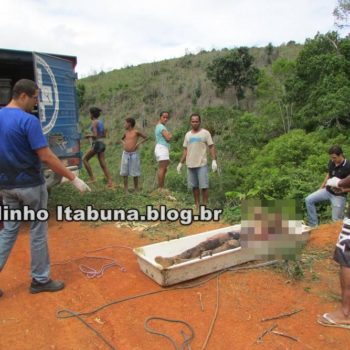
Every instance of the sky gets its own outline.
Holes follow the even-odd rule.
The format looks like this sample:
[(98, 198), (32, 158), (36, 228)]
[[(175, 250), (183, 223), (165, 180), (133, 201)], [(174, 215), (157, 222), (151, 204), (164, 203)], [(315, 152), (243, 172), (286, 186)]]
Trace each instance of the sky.
[(0, 48), (52, 53), (77, 56), (78, 60), (77, 71), (80, 77), (142, 63), (153, 62), (182, 56), (189, 52), (194, 53), (204, 50), (231, 48), (242, 46), (261, 47), (271, 43), (275, 46), (294, 40), (298, 43), (304, 43), (305, 39), (314, 37), (318, 32), (325, 33), (335, 29), (333, 13), (337, 0), (179, 0), (173, 1), (161, 0), (101, 0), (97, 1), (85, 0), (14, 0), (8, 1), (2, 0), (0, 27)]

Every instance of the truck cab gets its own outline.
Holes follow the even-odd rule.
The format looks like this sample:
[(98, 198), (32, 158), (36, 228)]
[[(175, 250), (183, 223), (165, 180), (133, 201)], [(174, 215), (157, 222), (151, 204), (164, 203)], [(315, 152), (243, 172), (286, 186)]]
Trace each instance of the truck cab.
[[(37, 84), (39, 88), (39, 99), (37, 109), (32, 112), (41, 122), (43, 132), (47, 139), (49, 147), (62, 161), (66, 167), (75, 172), (81, 168), (81, 161), (80, 140), (78, 107), (75, 83), (77, 76), (75, 72), (75, 68), (77, 61), (76, 57), (53, 54), (0, 49), (0, 108), (4, 107), (10, 101), (12, 88), (17, 81), (24, 78), (34, 80)], [(62, 181), (61, 177), (53, 172), (49, 169), (44, 169), (45, 177), (48, 188)]]

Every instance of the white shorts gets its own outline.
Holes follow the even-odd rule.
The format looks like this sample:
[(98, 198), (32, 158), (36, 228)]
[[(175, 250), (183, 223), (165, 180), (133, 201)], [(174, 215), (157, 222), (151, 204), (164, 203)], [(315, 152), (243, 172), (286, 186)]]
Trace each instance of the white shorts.
[(155, 155), (157, 162), (167, 160), (169, 160), (169, 151), (168, 147), (165, 146), (160, 144), (156, 144), (154, 154), (155, 152)]

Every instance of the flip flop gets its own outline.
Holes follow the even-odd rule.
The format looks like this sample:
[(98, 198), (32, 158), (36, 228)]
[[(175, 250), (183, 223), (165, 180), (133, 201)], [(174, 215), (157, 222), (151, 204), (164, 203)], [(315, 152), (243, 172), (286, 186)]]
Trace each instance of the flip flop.
[(326, 313), (319, 317), (318, 316), (317, 322), (323, 326), (340, 328), (349, 329), (350, 331), (350, 322), (349, 324), (339, 323), (335, 322), (330, 316), (329, 313)]

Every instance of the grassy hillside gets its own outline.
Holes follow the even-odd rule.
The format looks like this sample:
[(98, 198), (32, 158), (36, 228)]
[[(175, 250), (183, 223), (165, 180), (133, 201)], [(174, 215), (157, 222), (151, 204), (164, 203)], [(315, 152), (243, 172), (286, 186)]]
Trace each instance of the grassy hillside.
[[(87, 111), (90, 106), (96, 105), (104, 109), (104, 118), (113, 138), (120, 132), (121, 125), (120, 121), (129, 116), (137, 117), (139, 125), (145, 125), (146, 129), (153, 127), (157, 120), (158, 113), (162, 110), (170, 110), (174, 126), (181, 125), (184, 118), (188, 117), (193, 111), (212, 106), (224, 106), (228, 107), (233, 105), (234, 97), (233, 91), (229, 89), (223, 94), (218, 93), (212, 83), (207, 78), (205, 69), (215, 58), (223, 55), (228, 51), (224, 50), (207, 52), (203, 51), (196, 55), (189, 54), (184, 57), (115, 70), (107, 73), (103, 72), (80, 80), (79, 85), (83, 84), (86, 90), (81, 111), (84, 128), (88, 125)], [(291, 43), (274, 48), (270, 54), (267, 48), (251, 48), (250, 52), (255, 57), (255, 64), (258, 68), (269, 66), (272, 61), (280, 57), (295, 59), (303, 46)], [(242, 108), (254, 112), (256, 100), (248, 95), (242, 103)]]
[[(244, 157), (255, 148), (261, 147), (272, 137), (267, 130), (263, 138), (257, 134), (264, 131), (269, 116), (259, 117), (258, 104), (255, 96), (248, 92), (245, 99), (241, 101), (241, 110), (234, 108), (234, 91), (230, 88), (220, 95), (206, 74), (206, 68), (215, 58), (226, 54), (228, 49), (219, 51), (201, 52), (196, 55), (189, 54), (184, 57), (119, 69), (106, 73), (102, 72), (79, 81), (80, 87), (84, 86), (85, 93), (82, 100), (81, 119), (83, 132), (89, 128), (90, 122), (88, 115), (89, 106), (100, 106), (103, 110), (103, 119), (109, 131), (106, 158), (114, 180), (120, 184), (119, 171), (120, 158), (122, 151), (120, 146), (114, 143), (123, 135), (123, 120), (130, 115), (136, 118), (138, 127), (143, 128), (151, 136), (151, 140), (141, 147), (142, 171), (141, 181), (144, 191), (150, 192), (155, 188), (157, 166), (153, 154), (154, 145), (153, 134), (154, 126), (158, 120), (158, 115), (161, 110), (169, 110), (171, 114), (169, 126), (174, 135), (171, 151), (171, 164), (167, 177), (167, 187), (182, 194), (191, 202), (192, 198), (187, 189), (185, 172), (180, 176), (176, 174), (175, 167), (181, 156), (183, 135), (189, 126), (188, 117), (193, 111), (200, 111), (204, 117), (203, 126), (211, 131), (218, 149), (219, 157), (220, 175), (211, 174), (211, 183), (213, 188), (218, 189), (210, 195), (212, 206), (222, 206), (225, 200), (225, 193), (233, 188), (237, 189), (237, 168), (241, 165), (240, 153)], [(276, 48), (251, 48), (249, 52), (253, 55), (256, 67), (270, 69), (272, 63), (278, 58), (284, 58), (295, 60), (303, 46), (290, 43)], [(96, 159), (92, 159), (91, 163), (99, 179), (103, 180), (103, 176)], [(83, 151), (89, 148), (89, 143), (83, 143)], [(251, 131), (257, 131), (252, 138)]]
[[(291, 42), (280, 47), (250, 48), (250, 53), (254, 58), (254, 65), (261, 70), (259, 84), (254, 92), (248, 90), (237, 108), (233, 87), (220, 94), (207, 76), (206, 70), (215, 58), (224, 56), (229, 50), (202, 52), (195, 55), (189, 54), (184, 57), (130, 67), (88, 77), (79, 81), (80, 90), (85, 90), (81, 103), (81, 120), (83, 133), (89, 126), (88, 108), (92, 106), (103, 108), (103, 119), (109, 131), (107, 142), (106, 158), (115, 183), (120, 184), (119, 170), (122, 148), (114, 143), (124, 134), (123, 126), (125, 117), (136, 117), (138, 128), (142, 128), (151, 138), (140, 149), (142, 164), (141, 184), (142, 188), (141, 197), (135, 196), (138, 205), (151, 201), (156, 184), (157, 165), (153, 155), (154, 143), (153, 132), (160, 110), (170, 110), (171, 119), (168, 125), (173, 134), (171, 145), (171, 162), (166, 179), (166, 187), (186, 206), (193, 203), (192, 195), (187, 189), (185, 172), (179, 176), (175, 169), (181, 155), (183, 137), (189, 126), (188, 116), (193, 112), (200, 112), (203, 118), (202, 126), (210, 130), (218, 151), (219, 174), (210, 173), (210, 206), (225, 208), (226, 218), (239, 221), (239, 207), (241, 200), (254, 197), (265, 198), (295, 198), (303, 206), (305, 196), (319, 187), (327, 170), (328, 148), (333, 144), (343, 144), (345, 152), (349, 151), (350, 140), (346, 132), (320, 123), (312, 130), (306, 130), (303, 123), (307, 120), (300, 105), (298, 115), (293, 110), (299, 100), (287, 97), (291, 89), (289, 83), (298, 63), (300, 72), (309, 68), (302, 66), (303, 60), (298, 60), (308, 42), (303, 46)], [(103, 186), (97, 190), (108, 207), (134, 205), (126, 196), (123, 200), (119, 189), (104, 194)], [(97, 160), (93, 159), (91, 163), (101, 186), (103, 176)], [(325, 205), (319, 210), (322, 217), (329, 218), (329, 206)], [(324, 39), (316, 36), (308, 45), (308, 53), (319, 41)], [(324, 50), (310, 52), (311, 57), (323, 54)], [(319, 100), (327, 106), (335, 99)], [(299, 76), (296, 87), (303, 86)], [(82, 150), (87, 150), (90, 146), (85, 142)], [(324, 94), (321, 90), (318, 96), (322, 98)], [(326, 57), (320, 56), (320, 60), (324, 61)], [(86, 179), (86, 171), (81, 174)]]

